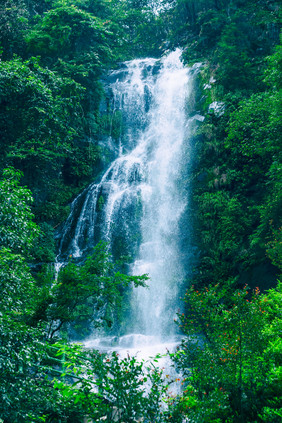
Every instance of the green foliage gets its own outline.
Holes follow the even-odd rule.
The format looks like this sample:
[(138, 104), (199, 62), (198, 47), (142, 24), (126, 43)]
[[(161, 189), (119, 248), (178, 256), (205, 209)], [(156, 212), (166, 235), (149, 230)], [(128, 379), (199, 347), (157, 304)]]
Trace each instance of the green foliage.
[[(260, 170), (263, 165), (268, 170), (269, 164), (278, 159), (278, 156), (281, 144), (281, 103), (282, 99), (278, 92), (266, 92), (262, 94), (255, 94), (248, 99), (239, 104), (238, 108), (230, 117), (230, 121), (228, 130), (227, 145), (240, 156), (244, 156), (249, 159), (253, 159), (254, 163)], [(258, 177), (258, 170), (255, 176)]]
[(34, 216), (31, 211), (31, 205), (33, 201), (30, 191), (26, 188), (20, 186), (20, 180), (22, 176), (22, 173), (11, 168), (9, 168), (4, 170), (3, 177), (0, 181), (0, 247), (4, 247), (9, 248), (15, 252), (23, 254), (27, 254), (39, 232), (37, 227), (32, 220)]
[(200, 215), (199, 224), (199, 233), (202, 243), (202, 247), (201, 268), (203, 273), (203, 278), (211, 277), (215, 281), (223, 281), (237, 274), (235, 270), (240, 260), (246, 259), (244, 250), (243, 237), (249, 225), (248, 217), (242, 214), (242, 206), (238, 198), (234, 197), (232, 198), (229, 193), (222, 191), (206, 192), (197, 198)]
[(24, 182), (31, 188), (36, 199), (36, 207), (35, 212), (39, 220), (46, 220), (55, 225), (61, 222), (65, 217), (64, 206), (77, 191), (77, 187), (89, 180), (93, 173), (93, 166), (100, 158), (98, 149), (91, 139), (82, 139), (85, 120), (83, 113), (82, 102), (84, 98), (84, 89), (71, 79), (63, 77), (40, 66), (37, 59), (32, 59), (24, 62), (18, 58), (7, 62), (2, 62), (0, 66), (1, 70), (0, 84), (1, 92), (1, 102), (0, 125), (2, 135), (0, 161), (1, 167), (11, 164), (24, 172)]
[(1, 281), (0, 285), (2, 294), (1, 309), (2, 312), (7, 312), (12, 313), (20, 318), (26, 314), (30, 314), (33, 308), (32, 305), (32, 296), (35, 295), (34, 282), (24, 258), (18, 254), (14, 254), (8, 249), (2, 247), (0, 251), (0, 267)]
[[(210, 111), (200, 129), (197, 140), (199, 159), (195, 169), (195, 198), (198, 215), (194, 223), (196, 228), (195, 239), (199, 249), (200, 262), (194, 279), (195, 283), (206, 284), (210, 281), (221, 282), (237, 276), (239, 283), (246, 281), (253, 287), (258, 284), (267, 287), (274, 283), (280, 264), (281, 257), (279, 253), (281, 217), (281, 91), (276, 89), (279, 83), (279, 62), (276, 51), (267, 59), (268, 67), (261, 75), (260, 79), (271, 80), (273, 85), (260, 93), (254, 93), (247, 96), (246, 91), (238, 91), (224, 96), (224, 112), (220, 117)], [(211, 88), (211, 95), (219, 95), (219, 91)], [(211, 96), (209, 101), (217, 99)]]
[(279, 42), (279, 7), (276, 1), (266, 3), (262, 1), (258, 2), (251, 0), (243, 1), (209, 1), (179, 0), (171, 11), (172, 22), (170, 26), (171, 40), (174, 45), (179, 42), (187, 47), (184, 54), (185, 59), (190, 62), (202, 60), (208, 60), (218, 82), (226, 93), (230, 91), (255, 89), (259, 82), (256, 75), (260, 69), (260, 58), (270, 53), (272, 47)]
[(121, 27), (121, 37), (123, 37), (126, 48), (126, 55), (132, 58), (137, 57), (151, 56), (158, 57), (163, 53), (165, 49), (164, 45), (166, 38), (166, 32), (162, 16), (160, 15), (156, 15), (151, 9), (141, 9), (133, 7), (128, 7), (125, 1), (122, 13), (119, 17), (119, 24)]
[(64, 268), (60, 271), (56, 283), (52, 286), (50, 294), (50, 305), (47, 311), (50, 321), (49, 334), (51, 339), (55, 333), (68, 323), (73, 323), (75, 330), (80, 329), (80, 337), (84, 329), (89, 330), (90, 323), (94, 327), (106, 326), (110, 327), (118, 321), (119, 314), (122, 304), (122, 291), (132, 285), (136, 286), (145, 286), (145, 281), (149, 278), (145, 275), (141, 276), (129, 276), (122, 274), (116, 270), (116, 265), (112, 262), (105, 243), (99, 243), (94, 249), (93, 254), (87, 258), (83, 265), (77, 265), (71, 262)]
[[(41, 344), (44, 334), (39, 328), (30, 328), (28, 324), (36, 308), (36, 299), (38, 292), (29, 268), (26, 263), (25, 256), (28, 256), (33, 242), (38, 235), (38, 228), (32, 221), (32, 215), (30, 207), (32, 199), (30, 191), (18, 185), (22, 173), (10, 168), (4, 171), (3, 178), (0, 183), (0, 208), (1, 212), (0, 229), (1, 237), (0, 260), (0, 284), (1, 292), (0, 315), (0, 372), (1, 376), (0, 393), (0, 417), (9, 423), (26, 421), (27, 412), (41, 406), (45, 399), (46, 393), (43, 393), (45, 383), (43, 374), (36, 368), (44, 355), (44, 344)], [(33, 401), (36, 396), (37, 404)]]
[(33, 245), (32, 254), (36, 263), (55, 263), (55, 248), (54, 231), (52, 227), (44, 222), (40, 224), (40, 235), (35, 241)]
[(28, 29), (29, 25), (29, 15), (25, 0), (2, 0), (0, 7), (0, 51), (1, 57), (5, 60), (10, 59), (15, 53), (18, 54), (25, 50), (24, 40), (23, 42), (24, 35)]
[(37, 367), (44, 355), (44, 350), (43, 345), (39, 341), (42, 337), (42, 333), (37, 329), (30, 328), (23, 323), (16, 320), (15, 316), (1, 315), (0, 344), (0, 363), (1, 373), (0, 396), (0, 416), (6, 423), (21, 422), (27, 422), (27, 414), (35, 410), (39, 411), (43, 404), (54, 399), (47, 396), (48, 388), (48, 383), (45, 379), (44, 373)]
[(272, 262), (276, 267), (280, 269), (281, 272), (282, 268), (282, 241), (281, 226), (278, 230), (273, 230), (272, 235), (272, 240), (268, 242), (267, 247), (267, 253)]
[(138, 362), (135, 357), (129, 357), (122, 358), (116, 353), (106, 355), (95, 351), (85, 352), (78, 346), (64, 346), (59, 349), (58, 355), (64, 358), (64, 371), (63, 376), (73, 378), (76, 383), (69, 384), (61, 380), (55, 383), (55, 387), (59, 388), (66, 399), (73, 399), (83, 409), (85, 414), (97, 421), (100, 417), (107, 422), (134, 422), (141, 418), (146, 421), (165, 422), (161, 402), (166, 394), (167, 387), (164, 383), (162, 371), (156, 368), (152, 364), (144, 362)]
[(282, 56), (281, 52), (282, 46), (278, 44), (275, 48), (275, 49), (273, 54), (267, 58), (268, 63), (268, 67), (265, 73), (265, 82), (271, 87), (278, 90), (281, 89), (282, 85), (281, 75), (282, 73), (282, 61), (281, 56)]
[(184, 299), (187, 307), (187, 314), (179, 316), (181, 327), (188, 338), (175, 355), (175, 360), (186, 376), (187, 386), (183, 396), (178, 403), (179, 411), (187, 415), (190, 422), (242, 422), (257, 421), (261, 412), (270, 407), (273, 415), (279, 415), (279, 401), (272, 401), (274, 391), (277, 398), (281, 393), (281, 387), (277, 377), (281, 370), (281, 337), (273, 344), (273, 333), (271, 328), (281, 325), (281, 317), (274, 312), (273, 308), (281, 306), (281, 286), (270, 291), (268, 295), (260, 295), (258, 288), (250, 295), (247, 287), (241, 290), (232, 291), (229, 287), (222, 288), (218, 285), (211, 285), (200, 291), (192, 287), (188, 290)]
[(248, 57), (246, 49), (244, 47), (246, 43), (244, 34), (241, 29), (235, 23), (227, 26), (223, 31), (215, 55), (216, 61), (220, 63), (220, 67), (217, 73), (217, 76), (226, 91), (234, 91), (237, 89), (249, 89), (252, 85), (256, 74), (252, 72), (252, 67)]
[(35, 181), (46, 176), (51, 171), (56, 172), (68, 149), (72, 149), (72, 140), (78, 133), (81, 122), (79, 103), (83, 92), (81, 87), (70, 79), (62, 78), (50, 71), (42, 68), (35, 59), (24, 62), (20, 59), (15, 59), (8, 62), (2, 62), (0, 66), (1, 74), (0, 84), (1, 90), (1, 105), (0, 126), (3, 137), (1, 143), (2, 149), (1, 160), (21, 167), (25, 172), (29, 184), (34, 186)]
[(107, 23), (72, 4), (61, 2), (45, 14), (40, 21), (35, 25), (26, 38), (29, 49), (36, 54), (41, 54), (44, 63), (50, 63), (62, 73), (79, 82), (86, 81), (91, 82), (101, 73), (101, 66), (108, 62), (111, 55), (111, 51), (108, 44), (108, 40), (111, 34), (107, 28)]

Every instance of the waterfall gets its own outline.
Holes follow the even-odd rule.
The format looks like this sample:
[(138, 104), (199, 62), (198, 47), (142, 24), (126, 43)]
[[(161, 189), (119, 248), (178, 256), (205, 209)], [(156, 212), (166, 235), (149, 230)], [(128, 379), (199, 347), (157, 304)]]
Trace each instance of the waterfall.
[(181, 236), (181, 219), (188, 203), (187, 181), (183, 181), (190, 158), (190, 120), (187, 116), (187, 100), (192, 90), (193, 70), (185, 68), (180, 59), (181, 51), (177, 50), (160, 59), (141, 59), (125, 62), (120, 70), (112, 72), (109, 78), (114, 108), (122, 113), (125, 130), (121, 138), (117, 156), (99, 181), (92, 184), (76, 198), (72, 205), (70, 215), (63, 230), (60, 247), (60, 257), (62, 261), (68, 254), (80, 258), (101, 239), (107, 240), (112, 252), (118, 252), (122, 247), (135, 258), (131, 268), (132, 274), (149, 274), (149, 289), (139, 288), (132, 293), (130, 323), (125, 341), (132, 344), (133, 340), (146, 338), (151, 343), (153, 338), (160, 342), (173, 336), (175, 332), (176, 326), (173, 321), (179, 304), (179, 287), (184, 277), (181, 246), (179, 240)]

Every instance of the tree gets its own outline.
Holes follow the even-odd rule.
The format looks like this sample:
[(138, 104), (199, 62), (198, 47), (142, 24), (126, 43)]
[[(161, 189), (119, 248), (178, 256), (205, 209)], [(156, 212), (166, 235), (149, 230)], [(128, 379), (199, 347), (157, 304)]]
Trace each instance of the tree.
[(92, 83), (97, 80), (101, 73), (102, 67), (109, 63), (112, 54), (109, 44), (112, 35), (108, 29), (108, 22), (103, 20), (84, 10), (80, 9), (75, 5), (68, 2), (59, 2), (54, 8), (45, 13), (38, 23), (35, 25), (26, 38), (29, 50), (36, 54), (40, 54), (42, 58), (42, 62), (58, 70), (63, 74), (81, 83)]
[(60, 389), (65, 399), (69, 401), (75, 401), (82, 411), (95, 421), (101, 419), (109, 423), (115, 421), (120, 423), (124, 422), (131, 423), (141, 420), (163, 423), (166, 421), (166, 412), (161, 405), (162, 401), (166, 401), (169, 382), (164, 383), (163, 372), (153, 364), (145, 361), (138, 362), (135, 356), (120, 357), (116, 352), (107, 354), (96, 351), (83, 351), (80, 345), (64, 346), (59, 345), (57, 355), (64, 358), (63, 376), (72, 378), (74, 383), (70, 384), (63, 379), (55, 381), (55, 387)]
[[(1, 377), (0, 392), (0, 417), (7, 423), (17, 421), (22, 422), (26, 421), (27, 413), (44, 401), (42, 371), (38, 370), (38, 365), (43, 358), (45, 349), (42, 345), (43, 333), (42, 329), (29, 327), (28, 322), (35, 310), (36, 304), (37, 289), (29, 268), (26, 263), (26, 259), (29, 255), (32, 244), (38, 235), (38, 228), (32, 221), (31, 204), (32, 198), (29, 190), (20, 186), (19, 181), (22, 174), (11, 168), (4, 170), (3, 177), (0, 182), (0, 286), (1, 292), (0, 315), (0, 373)], [(34, 404), (33, 399), (35, 395), (38, 399), (38, 405)]]
[[(273, 360), (266, 359), (265, 352), (271, 349), (272, 339), (267, 329), (268, 309), (270, 299), (266, 296), (261, 295), (258, 288), (251, 294), (246, 286), (241, 290), (232, 291), (228, 286), (221, 288), (218, 284), (214, 286), (209, 286), (202, 290), (198, 290), (192, 287), (186, 292), (185, 301), (187, 308), (186, 315), (179, 316), (181, 327), (188, 338), (175, 355), (176, 362), (185, 375), (187, 387), (179, 403), (179, 410), (185, 414), (191, 422), (242, 422), (257, 421), (259, 415), (268, 404), (274, 388), (272, 374), (276, 372), (276, 364)], [(276, 389), (280, 392), (277, 384)]]
[(116, 264), (112, 262), (111, 257), (107, 250), (107, 245), (101, 242), (94, 249), (93, 254), (88, 257), (83, 265), (77, 265), (71, 262), (64, 268), (60, 271), (57, 281), (51, 289), (50, 296), (50, 304), (47, 314), (50, 320), (49, 335), (52, 338), (57, 331), (69, 324), (76, 329), (80, 328), (80, 336), (82, 336), (83, 326), (87, 333), (90, 327), (100, 327), (106, 325), (108, 328), (117, 323), (122, 303), (122, 292), (131, 285), (138, 286), (145, 286), (145, 282), (148, 278), (147, 275), (137, 276), (128, 276), (120, 273), (116, 268)]
[(0, 248), (4, 247), (16, 253), (19, 253), (24, 256), (28, 254), (39, 232), (38, 228), (33, 221), (34, 216), (31, 210), (31, 206), (33, 199), (30, 190), (21, 186), (20, 185), (20, 180), (24, 174), (12, 168), (4, 169), (3, 177), (0, 181), (0, 202), (1, 206), (0, 211)]
[(25, 52), (24, 34), (25, 34), (29, 26), (29, 14), (24, 0), (2, 0), (0, 7), (0, 26), (1, 30), (0, 35), (0, 54), (4, 60), (11, 59), (14, 54), (21, 54)]
[(5, 163), (9, 162), (23, 170), (30, 187), (34, 187), (38, 179), (59, 171), (64, 157), (68, 154), (68, 150), (73, 150), (73, 138), (79, 134), (79, 126), (82, 122), (81, 110), (79, 106), (83, 91), (82, 87), (69, 79), (63, 78), (52, 72), (43, 68), (38, 64), (38, 60), (34, 59), (24, 62), (20, 59), (0, 63), (1, 76), (0, 80), (1, 94), (1, 104), (0, 125), (2, 136), (1, 146), (2, 148), (1, 161)]
[(78, 183), (82, 184), (92, 176), (94, 167), (99, 157), (98, 149), (93, 140), (85, 138), (84, 128), (86, 122), (84, 115), (82, 104), (84, 97), (84, 88), (69, 78), (63, 78), (56, 73), (41, 67), (36, 58), (25, 61), (14, 59), (0, 64), (1, 75), (0, 80), (1, 93), (0, 98), (1, 109), (0, 116), (1, 143), (0, 164), (1, 168), (11, 165), (22, 170), (24, 174), (24, 181), (32, 191), (36, 201), (36, 211), (37, 219), (51, 222), (54, 226), (65, 218), (65, 212), (64, 203), (70, 200)]

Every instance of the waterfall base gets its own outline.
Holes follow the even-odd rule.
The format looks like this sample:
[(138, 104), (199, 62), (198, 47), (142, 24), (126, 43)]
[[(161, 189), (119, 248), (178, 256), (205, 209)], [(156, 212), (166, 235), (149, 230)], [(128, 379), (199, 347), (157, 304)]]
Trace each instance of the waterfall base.
[(174, 367), (169, 354), (175, 352), (177, 347), (181, 342), (182, 337), (174, 337), (164, 341), (155, 336), (149, 336), (141, 334), (131, 334), (120, 337), (112, 336), (97, 338), (91, 338), (84, 342), (84, 346), (88, 349), (95, 349), (105, 353), (109, 353), (114, 351), (118, 353), (121, 359), (134, 356), (141, 362), (142, 361), (148, 363), (153, 362), (154, 366), (159, 368), (163, 373), (165, 379), (170, 382), (170, 394), (175, 396), (182, 391), (181, 376)]

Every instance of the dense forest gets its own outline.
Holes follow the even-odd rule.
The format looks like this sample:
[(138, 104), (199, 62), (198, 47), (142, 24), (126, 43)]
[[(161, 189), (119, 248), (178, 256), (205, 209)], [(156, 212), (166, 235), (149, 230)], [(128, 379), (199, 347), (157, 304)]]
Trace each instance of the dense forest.
[[(282, 205), (281, 138), (281, 99), (282, 52), (280, 29), (281, 18), (280, 1), (272, 0), (1, 0), (0, 9), (0, 172), (0, 280), (1, 292), (0, 315), (0, 423), (36, 422), (81, 423), (87, 421), (206, 423), (280, 422), (282, 415), (282, 351), (281, 330), (282, 288), (280, 280), (282, 265), (281, 213)], [(119, 114), (100, 108), (106, 96), (102, 81), (109, 70), (118, 68), (121, 62), (135, 58), (159, 57), (179, 46), (183, 51), (183, 61), (188, 66), (201, 62), (193, 97), (194, 107), (205, 119), (198, 123), (193, 135), (194, 152), (192, 174), (193, 199), (189, 216), (182, 220), (183, 228), (192, 224), (192, 242), (195, 253), (195, 267), (185, 282), (184, 312), (179, 314), (177, 323), (186, 337), (175, 353), (170, 354), (181, 375), (182, 392), (176, 395), (170, 393), (170, 380), (155, 362), (149, 365), (129, 356), (121, 360), (115, 352), (109, 355), (96, 351), (85, 351), (81, 345), (70, 343), (69, 327), (87, 332), (90, 327), (110, 327), (123, 316), (124, 300), (129, 289), (147, 284), (147, 275), (128, 276), (122, 257), (112, 257), (105, 244), (101, 241), (83, 263), (69, 262), (55, 278), (54, 264), (58, 246), (58, 231), (69, 214), (71, 201), (101, 173), (111, 160), (110, 153), (100, 141), (109, 136), (117, 142), (121, 129)]]

